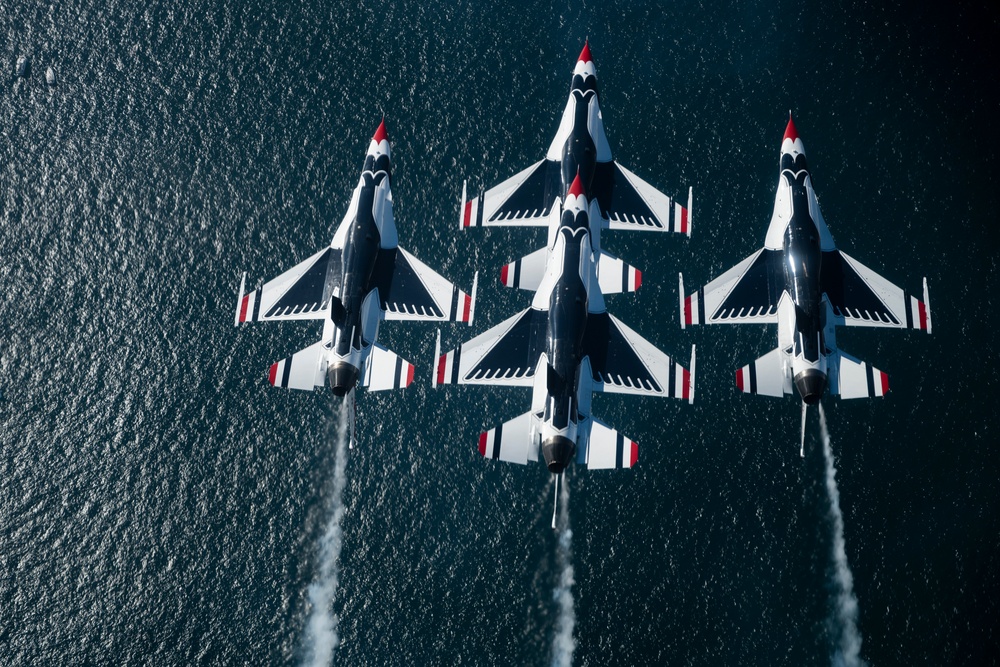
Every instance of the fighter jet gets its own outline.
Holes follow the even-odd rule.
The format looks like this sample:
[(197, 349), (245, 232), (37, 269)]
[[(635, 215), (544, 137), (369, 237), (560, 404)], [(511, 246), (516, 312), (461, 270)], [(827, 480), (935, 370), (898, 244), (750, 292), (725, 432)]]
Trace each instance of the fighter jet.
[(413, 381), (413, 365), (376, 342), (381, 320), (461, 321), (472, 325), (477, 276), (470, 297), (399, 246), (392, 211), (390, 147), (383, 118), (369, 145), (362, 170), (347, 212), (330, 245), (250, 293), (244, 293), (246, 277), (244, 273), (234, 322), (293, 320), (324, 320), (322, 338), (316, 343), (271, 366), (268, 377), (272, 386), (310, 391), (328, 385), (335, 395), (344, 396), (359, 384), (373, 391), (406, 387)]
[(803, 424), (806, 406), (817, 403), (826, 390), (842, 398), (881, 397), (890, 389), (887, 374), (837, 349), (835, 337), (836, 325), (923, 329), (930, 333), (932, 325), (926, 277), (923, 281), (923, 302), (837, 249), (820, 210), (808, 169), (804, 147), (790, 114), (781, 147), (779, 179), (773, 213), (763, 248), (686, 298), (682, 274), (680, 278), (680, 319), (682, 328), (694, 324), (778, 323), (778, 348), (736, 371), (736, 385), (742, 392), (780, 397), (796, 391), (803, 401)]
[[(692, 221), (692, 191), (690, 187), (686, 208), (668, 197), (613, 160), (612, 153), (606, 136), (600, 107), (595, 66), (588, 43), (585, 43), (574, 69), (570, 93), (559, 127), (544, 159), (473, 199), (467, 201), (467, 183), (463, 185), (460, 225), (464, 228), (497, 225), (546, 226), (556, 200), (563, 200), (574, 177), (579, 173), (583, 189), (598, 201), (604, 228), (678, 232), (690, 236)], [(599, 233), (595, 224), (593, 234)]]
[[(600, 255), (595, 240), (602, 213), (597, 199), (588, 199), (579, 173), (570, 185), (563, 204), (559, 199), (551, 206), (549, 241), (543, 273), (535, 285), (537, 289), (530, 307), (457, 348), (440, 356), (433, 384), (471, 384), (532, 388), (531, 410), (479, 436), (478, 450), (485, 457), (523, 464), (538, 460), (539, 449), (549, 471), (559, 476), (573, 460), (590, 468), (629, 468), (637, 463), (638, 445), (591, 415), (591, 399), (593, 391), (680, 398), (693, 402), (695, 352), (693, 347), (689, 372), (606, 311), (597, 269)], [(440, 353), (440, 332), (436, 353)]]

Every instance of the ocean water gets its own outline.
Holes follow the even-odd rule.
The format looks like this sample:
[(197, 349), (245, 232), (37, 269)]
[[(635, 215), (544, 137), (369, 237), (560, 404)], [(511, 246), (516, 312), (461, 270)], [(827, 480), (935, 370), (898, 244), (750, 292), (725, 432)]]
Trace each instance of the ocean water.
[[(544, 665), (566, 658), (579, 665), (825, 665), (839, 657), (837, 537), (818, 413), (808, 415), (805, 458), (799, 458), (799, 405), (736, 393), (731, 372), (775, 346), (773, 327), (678, 328), (677, 272), (689, 286), (703, 284), (759, 247), (771, 213), (780, 142), (789, 109), (794, 112), (826, 219), (840, 247), (909, 291), (928, 277), (935, 332), (840, 330), (839, 346), (890, 374), (891, 394), (877, 402), (825, 399), (845, 558), (852, 573), (861, 658), (873, 666), (1000, 663), (1000, 502), (996, 362), (998, 100), (994, 71), (1000, 12), (992, 3), (655, 3), (625, 1), (550, 3), (253, 3), (18, 0), (0, 10), (0, 516), (0, 665), (297, 665), (309, 659), (310, 586), (334, 570), (335, 665)], [(395, 215), (402, 245), (464, 287), (482, 270), (475, 327), (441, 326), (446, 350), (524, 307), (530, 297), (500, 287), (495, 270), (545, 242), (541, 230), (458, 230), (460, 187), (487, 188), (543, 156), (559, 121), (575, 59), (588, 36), (596, 58), (608, 136), (618, 161), (672, 196), (695, 191), (694, 238), (608, 233), (603, 245), (644, 271), (639, 292), (607, 299), (609, 310), (666, 351), (684, 360), (698, 344), (697, 403), (596, 395), (593, 412), (640, 444), (640, 466), (620, 473), (572, 469), (567, 476), (572, 549), (550, 527), (553, 487), (546, 471), (483, 461), (474, 448), (479, 432), (524, 411), (529, 392), (429, 386), (435, 327), (386, 323), (379, 339), (417, 365), (417, 382), (404, 392), (358, 396), (358, 445), (346, 451), (343, 486), (336, 484), (339, 406), (329, 393), (289, 393), (267, 385), (267, 366), (317, 339), (317, 322), (232, 327), (240, 276), (265, 281), (326, 244), (344, 213), (369, 139), (384, 113), (393, 147)], [(335, 511), (342, 511), (336, 568), (322, 561)], [(28, 78), (13, 76), (19, 54), (31, 58)]]

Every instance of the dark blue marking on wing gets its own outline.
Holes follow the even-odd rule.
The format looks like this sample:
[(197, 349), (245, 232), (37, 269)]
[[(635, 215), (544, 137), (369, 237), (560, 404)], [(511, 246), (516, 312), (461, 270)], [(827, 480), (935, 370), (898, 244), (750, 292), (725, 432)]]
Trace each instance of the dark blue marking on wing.
[[(404, 254), (393, 249), (380, 251), (375, 270), (383, 272), (379, 291), (382, 298), (382, 308), (389, 312), (416, 315), (437, 318), (443, 318), (445, 314), (436, 302)], [(385, 268), (391, 263), (391, 268)]]
[(588, 317), (583, 344), (583, 354), (590, 357), (591, 368), (594, 381), (612, 385), (627, 387), (637, 387), (658, 393), (664, 391), (637, 354), (623, 334), (613, 322), (609, 314), (605, 313), (592, 314)]
[(501, 220), (521, 219), (527, 217), (544, 217), (550, 213), (554, 199), (562, 193), (558, 192), (561, 181), (560, 162), (544, 159), (532, 172), (500, 205), (488, 220), (491, 222)]
[(844, 260), (839, 251), (823, 252), (821, 274), (821, 291), (827, 294), (835, 315), (839, 317), (849, 317), (865, 321), (879, 321), (899, 326), (899, 321), (882, 299), (875, 294), (862, 277)]
[(332, 249), (328, 247), (296, 282), (288, 289), (268, 311), (264, 316), (264, 319), (293, 313), (312, 312), (321, 309), (324, 303), (324, 291)]
[(785, 254), (781, 251), (764, 249), (758, 256), (709, 319), (713, 321), (742, 316), (766, 316), (776, 312), (778, 303), (785, 288), (785, 279), (783, 263)]
[[(496, 378), (532, 377), (539, 358), (545, 348), (548, 312), (528, 308), (507, 332), (466, 375), (466, 380), (480, 380)], [(459, 364), (456, 356), (455, 365)]]

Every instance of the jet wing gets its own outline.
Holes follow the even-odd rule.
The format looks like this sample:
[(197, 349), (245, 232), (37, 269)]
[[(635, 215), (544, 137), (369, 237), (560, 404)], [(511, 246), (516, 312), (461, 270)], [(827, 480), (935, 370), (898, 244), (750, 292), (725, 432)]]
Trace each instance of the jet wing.
[(387, 267), (383, 269), (377, 266), (375, 270), (391, 271), (391, 275), (383, 283), (380, 293), (387, 320), (418, 320), (467, 322), (471, 325), (474, 313), (475, 285), (472, 297), (461, 290), (402, 248), (397, 248), (391, 269)]
[(835, 250), (823, 253), (821, 279), (821, 288), (827, 295), (839, 324), (851, 326), (864, 326), (921, 329), (931, 333), (931, 321), (926, 279), (924, 281), (924, 302), (917, 299), (845, 253)]
[(332, 247), (327, 247), (308, 258), (291, 269), (247, 294), (242, 294), (245, 283), (241, 286), (235, 321), (236, 324), (253, 321), (292, 320), (306, 320), (323, 319), (328, 311), (329, 303), (324, 294), (328, 273), (339, 276), (342, 250)]
[(438, 358), (434, 384), (473, 384), (519, 386), (530, 387), (540, 355), (544, 352), (547, 320), (547, 312), (530, 308), (521, 312)]
[(485, 457), (514, 463), (525, 464), (529, 461), (537, 461), (537, 444), (531, 441), (531, 413), (527, 412), (495, 428), (481, 434), (479, 439), (478, 448), (479, 453)]
[(561, 181), (560, 162), (543, 159), (472, 200), (467, 200), (466, 184), (464, 183), (460, 216), (461, 228), (500, 225), (529, 226), (546, 226), (555, 197), (545, 202), (547, 183)]
[(680, 398), (693, 402), (694, 375), (617, 319), (606, 312), (589, 316), (583, 343), (583, 355), (589, 356), (595, 391), (635, 394)]
[(776, 323), (778, 304), (784, 289), (783, 257), (781, 251), (761, 249), (703, 287), (685, 298), (682, 275), (680, 279), (681, 317), (682, 328), (692, 324), (736, 323)]
[(601, 162), (597, 164), (592, 187), (603, 214), (610, 224), (610, 229), (674, 232), (691, 235), (693, 189), (689, 189), (686, 207), (661, 192), (616, 162)]

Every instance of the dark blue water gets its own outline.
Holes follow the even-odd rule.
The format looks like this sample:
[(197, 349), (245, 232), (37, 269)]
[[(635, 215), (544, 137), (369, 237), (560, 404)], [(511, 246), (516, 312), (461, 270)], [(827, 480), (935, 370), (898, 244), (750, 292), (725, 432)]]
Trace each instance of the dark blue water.
[[(608, 136), (619, 161), (671, 195), (696, 188), (693, 239), (607, 234), (603, 244), (645, 272), (640, 292), (609, 299), (610, 311), (682, 360), (699, 345), (697, 404), (597, 395), (594, 412), (640, 444), (640, 466), (626, 473), (570, 471), (575, 665), (823, 665), (837, 652), (833, 544), (817, 414), (810, 415), (805, 460), (798, 457), (798, 404), (737, 394), (731, 371), (774, 347), (775, 331), (764, 327), (678, 328), (676, 272), (701, 285), (759, 247), (771, 212), (780, 138), (793, 109), (827, 221), (840, 247), (910, 291), (930, 282), (935, 333), (842, 329), (840, 347), (888, 372), (893, 391), (882, 401), (825, 401), (864, 659), (873, 665), (996, 665), (999, 653), (1000, 507), (996, 363), (998, 99), (994, 71), (1000, 12), (990, 3), (858, 5), (779, 2), (757, 6), (716, 3), (355, 3), (21, 2), (0, 10), (0, 578), (0, 664), (294, 664), (303, 660), (309, 586), (322, 571), (320, 545), (332, 514), (337, 407), (328, 393), (287, 393), (266, 384), (268, 365), (317, 339), (319, 324), (232, 326), (239, 277), (267, 280), (329, 242), (357, 178), (367, 141), (384, 113), (393, 143), (395, 215), (402, 245), (464, 287), (482, 270), (475, 328), (442, 327), (447, 349), (525, 306), (529, 297), (498, 286), (495, 269), (543, 244), (542, 231), (458, 231), (458, 200), (465, 177), (477, 191), (541, 158), (558, 124), (574, 60), (588, 35), (597, 63)], [(561, 609), (553, 594), (562, 573), (547, 472), (484, 462), (474, 448), (479, 432), (524, 411), (529, 392), (429, 386), (435, 329), (388, 323), (379, 339), (418, 365), (417, 383), (402, 393), (359, 396), (359, 445), (347, 454), (336, 612), (341, 642), (333, 662), (368, 665), (548, 665)], [(14, 79), (15, 59), (30, 56), (29, 78)]]

